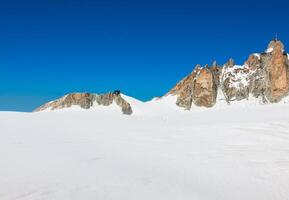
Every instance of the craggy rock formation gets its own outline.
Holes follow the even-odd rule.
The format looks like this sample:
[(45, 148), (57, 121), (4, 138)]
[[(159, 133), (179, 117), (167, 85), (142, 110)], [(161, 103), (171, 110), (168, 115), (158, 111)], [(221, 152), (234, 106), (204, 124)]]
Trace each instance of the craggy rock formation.
[(218, 77), (220, 72), (219, 68), (215, 62), (212, 68), (207, 67), (203, 68), (199, 65), (196, 66), (195, 70), (176, 85), (167, 95), (176, 95), (178, 96), (176, 104), (179, 106), (184, 108), (188, 110), (190, 109), (193, 103), (198, 106), (211, 107), (215, 104), (216, 100), (217, 92), (217, 85), (219, 84)]
[(52, 101), (41, 106), (35, 110), (35, 112), (47, 110), (57, 110), (65, 108), (68, 108), (74, 105), (79, 106), (84, 109), (88, 109), (97, 104), (97, 105), (108, 106), (112, 104), (114, 101), (121, 109), (123, 114), (131, 115), (133, 111), (129, 103), (124, 100), (121, 96), (120, 91), (114, 91), (116, 92), (112, 92), (100, 95), (88, 93), (74, 93), (66, 95), (54, 101)]
[(279, 41), (272, 41), (269, 45), (268, 49), (270, 50), (264, 58), (264, 64), (266, 72), (266, 89), (265, 94), (268, 101), (272, 103), (273, 102), (277, 102), (281, 100), (288, 92), (289, 85), (288, 70), (289, 65), (288, 64), (288, 58), (286, 53), (284, 53), (284, 45)]
[(94, 94), (86, 93), (73, 93), (64, 96), (54, 101), (49, 102), (41, 106), (34, 111), (42, 111), (47, 109), (56, 110), (70, 107), (74, 105), (77, 105), (84, 109), (89, 109), (93, 104), (93, 103), (95, 96)]
[(108, 106), (111, 105), (114, 101), (120, 108), (121, 106), (122, 112), (123, 114), (127, 114), (128, 115), (132, 114), (132, 109), (129, 103), (127, 102), (121, 97), (120, 92), (121, 91), (114, 91), (113, 93), (109, 93), (101, 95), (99, 95), (95, 97), (95, 101), (96, 101), (98, 105)]
[(216, 102), (217, 92), (217, 86), (215, 82), (213, 73), (208, 67), (201, 69), (197, 75), (194, 79), (193, 86), (192, 99), (195, 105), (200, 106), (208, 107), (212, 107)]
[(250, 74), (249, 79), (250, 77), (249, 86), (249, 91), (252, 96), (257, 97), (255, 98), (262, 97), (264, 103), (265, 101), (264, 97), (265, 85), (265, 74), (264, 67), (261, 63), (260, 55), (258, 54), (251, 54), (248, 59), (245, 63), (245, 65), (248, 69), (250, 72)]
[(284, 50), (284, 46), (281, 41), (273, 40), (268, 46), (267, 50), (263, 53), (250, 55), (247, 61), (242, 65), (236, 65), (233, 59), (231, 59), (222, 67), (218, 66), (215, 61), (211, 67), (206, 66), (206, 67), (197, 66), (194, 71), (177, 84), (167, 95), (177, 95), (177, 100), (176, 104), (189, 110), (193, 102), (196, 106), (212, 107), (216, 102), (217, 94), (221, 92), (229, 105), (233, 101), (238, 101), (252, 97), (258, 98), (264, 103), (274, 103), (279, 101), (288, 94), (289, 88), (289, 66), (288, 55)]
[(172, 89), (171, 89), (167, 95), (176, 95), (178, 96), (176, 104), (179, 106), (189, 110), (191, 108), (192, 102), (192, 91), (194, 79), (198, 73), (201, 68), (201, 66), (199, 65), (197, 65), (192, 73), (187, 76), (182, 80)]
[(220, 78), (221, 88), (223, 93), (228, 103), (229, 102), (235, 100), (240, 100), (246, 98), (248, 98), (249, 94), (249, 89), (250, 71), (246, 65), (246, 67), (240, 66), (235, 65), (231, 58), (226, 65), (224, 65), (222, 72), (221, 79)]
[(210, 71), (211, 71), (213, 75), (214, 81), (217, 87), (219, 87), (220, 83), (220, 78), (222, 70), (222, 67), (217, 65), (217, 63), (218, 62), (214, 61), (210, 69)]

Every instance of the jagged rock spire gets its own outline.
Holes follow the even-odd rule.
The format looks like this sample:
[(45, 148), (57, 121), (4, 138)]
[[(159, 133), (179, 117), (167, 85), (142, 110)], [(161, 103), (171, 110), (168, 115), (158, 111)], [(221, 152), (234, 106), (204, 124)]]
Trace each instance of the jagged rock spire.
[(233, 67), (235, 64), (235, 62), (233, 58), (230, 58), (226, 64), (224, 65), (228, 67)]
[(283, 51), (284, 51), (284, 44), (279, 40), (275, 40), (275, 39), (271, 41), (270, 40), (270, 44), (269, 42), (266, 52), (267, 53), (271, 53), (275, 48), (280, 49)]
[(178, 96), (176, 105), (190, 109), (192, 103), (197, 104), (195, 105), (209, 107), (215, 104), (214, 99), (219, 90), (221, 90), (228, 102), (233, 101), (237, 101), (251, 97), (260, 98), (264, 102), (277, 102), (287, 95), (289, 90), (289, 62), (287, 53), (284, 50), (284, 45), (277, 37), (269, 43), (267, 52), (261, 53), (251, 54), (247, 61), (242, 65), (236, 65), (233, 59), (231, 57), (223, 67), (219, 67), (215, 61), (210, 68), (207, 64), (203, 69), (200, 65), (197, 65), (193, 72), (174, 87), (173, 93), (168, 93)]
[(265, 94), (268, 101), (274, 103), (272, 102), (277, 102), (281, 100), (284, 96), (288, 94), (289, 86), (289, 63), (287, 55), (284, 55), (284, 44), (279, 40), (274, 40), (269, 43), (268, 48), (268, 53), (265, 55), (263, 60), (266, 61), (263, 63), (266, 74), (266, 89)]

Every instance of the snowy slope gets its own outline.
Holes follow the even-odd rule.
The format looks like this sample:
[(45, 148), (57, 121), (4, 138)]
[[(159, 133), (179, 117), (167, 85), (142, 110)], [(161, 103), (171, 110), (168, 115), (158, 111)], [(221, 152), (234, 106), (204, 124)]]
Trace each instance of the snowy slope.
[[(281, 104), (247, 107), (233, 106), (228, 109), (205, 109), (188, 112), (175, 112), (170, 106), (170, 99), (166, 99), (167, 104), (163, 104), (161, 109), (154, 112), (141, 113), (131, 116), (126, 116), (119, 113), (86, 111), (25, 113), (0, 112), (0, 199), (7, 200), (84, 200), (99, 199), (136, 200), (158, 199), (174, 200), (178, 199), (185, 200), (245, 200), (287, 200), (289, 195), (289, 105)], [(141, 106), (148, 106), (138, 102), (134, 102), (142, 110)], [(160, 102), (152, 101), (151, 109)]]

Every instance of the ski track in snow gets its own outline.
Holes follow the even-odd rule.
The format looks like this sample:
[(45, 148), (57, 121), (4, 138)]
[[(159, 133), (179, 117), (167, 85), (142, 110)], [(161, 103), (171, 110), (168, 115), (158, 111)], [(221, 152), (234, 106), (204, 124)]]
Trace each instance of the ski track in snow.
[[(144, 112), (144, 106), (139, 102), (135, 102), (136, 115), (126, 116), (117, 112), (73, 111), (32, 113), (0, 112), (0, 200), (86, 200), (97, 199), (106, 200), (111, 199), (136, 200), (158, 199), (174, 200), (178, 199), (185, 200), (258, 200), (289, 200), (289, 105), (283, 104), (259, 106), (230, 106), (226, 108), (221, 106), (214, 109), (198, 109), (186, 112), (151, 103), (152, 111)], [(156, 108), (160, 108), (159, 112), (153, 112)]]

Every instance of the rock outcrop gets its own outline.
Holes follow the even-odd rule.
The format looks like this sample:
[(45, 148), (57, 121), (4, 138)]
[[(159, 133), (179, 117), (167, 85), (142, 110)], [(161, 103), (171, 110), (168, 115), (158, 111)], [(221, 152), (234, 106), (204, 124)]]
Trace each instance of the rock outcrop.
[(216, 103), (217, 91), (217, 85), (215, 81), (213, 72), (207, 67), (201, 69), (194, 79), (193, 85), (192, 98), (193, 103), (198, 106), (208, 107), (212, 107)]
[(41, 106), (33, 112), (37, 112), (47, 110), (57, 110), (65, 108), (69, 108), (72, 106), (78, 106), (84, 109), (89, 109), (93, 106), (109, 106), (113, 103), (115, 102), (121, 109), (122, 113), (128, 115), (132, 114), (132, 109), (130, 105), (126, 100), (121, 97), (120, 91), (114, 91), (116, 92), (111, 92), (104, 94), (99, 95), (95, 94), (87, 93), (74, 93), (66, 95), (54, 101), (49, 102)]
[(225, 97), (227, 102), (228, 102), (236, 100), (241, 100), (245, 98), (248, 98), (249, 94), (250, 71), (247, 65), (244, 67), (235, 65), (231, 58), (224, 66), (222, 72), (220, 81), (221, 89)]
[(218, 78), (220, 72), (219, 68), (215, 62), (211, 68), (207, 66), (203, 68), (199, 65), (197, 65), (192, 73), (187, 76), (174, 87), (167, 95), (176, 95), (178, 96), (176, 104), (179, 106), (184, 108), (188, 110), (191, 109), (192, 103), (198, 106), (208, 107), (212, 107), (216, 101), (217, 91), (217, 87), (219, 83)]
[(268, 101), (272, 103), (280, 101), (286, 94), (287, 96), (289, 86), (288, 69), (289, 67), (288, 62), (288, 58), (286, 53), (284, 53), (284, 45), (279, 41), (272, 41), (269, 45), (268, 49), (271, 50), (264, 57), (264, 64), (266, 72), (266, 89), (265, 94)]
[(95, 100), (95, 96), (94, 94), (86, 93), (70, 93), (72, 94), (68, 94), (58, 99), (47, 103), (41, 106), (35, 110), (35, 112), (39, 111), (48, 110), (46, 109), (55, 110), (66, 108), (68, 108), (74, 105), (75, 105), (79, 106), (84, 109), (89, 109), (93, 104), (94, 98)]
[(261, 55), (259, 54), (251, 54), (248, 59), (245, 63), (246, 69), (247, 67), (250, 73), (249, 80), (250, 78), (249, 85), (249, 93), (252, 94), (253, 97), (257, 98), (261, 97), (262, 98), (264, 103), (266, 102), (264, 94), (265, 90), (265, 72), (264, 67), (261, 62)]
[(114, 92), (96, 96), (95, 98), (95, 102), (99, 105), (108, 106), (112, 104), (114, 102), (122, 109), (122, 113), (125, 114), (129, 115), (133, 112), (131, 107), (129, 103), (122, 98), (120, 94), (120, 91), (114, 91)]
[(198, 64), (194, 71), (177, 84), (167, 95), (173, 95), (177, 96), (176, 104), (188, 110), (191, 109), (192, 103), (198, 106), (211, 107), (216, 103), (217, 94), (222, 93), (228, 104), (233, 101), (239, 101), (250, 97), (254, 97), (262, 100), (263, 103), (272, 103), (279, 102), (284, 97), (288, 95), (289, 87), (289, 66), (288, 55), (284, 50), (284, 46), (281, 41), (273, 40), (268, 46), (267, 50), (263, 53), (250, 55), (247, 61), (242, 65), (236, 65), (233, 59), (231, 59), (221, 67), (214, 62), (211, 67), (202, 67)]
[(193, 83), (196, 76), (201, 67), (202, 66), (198, 65), (195, 68), (195, 70), (178, 83), (175, 87), (171, 89), (167, 95), (177, 95), (178, 97), (176, 103), (179, 106), (189, 110), (191, 108), (192, 102), (192, 93)]

